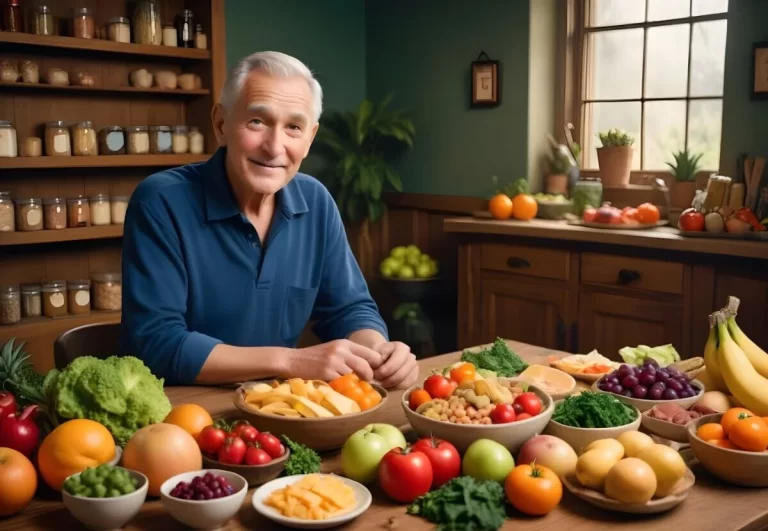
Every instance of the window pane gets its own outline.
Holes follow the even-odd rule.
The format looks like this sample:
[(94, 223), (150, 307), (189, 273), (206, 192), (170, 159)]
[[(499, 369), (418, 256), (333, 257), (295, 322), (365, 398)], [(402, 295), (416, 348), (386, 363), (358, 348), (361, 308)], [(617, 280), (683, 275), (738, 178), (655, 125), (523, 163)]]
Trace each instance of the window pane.
[(686, 97), (687, 93), (689, 30), (690, 32), (690, 24), (677, 25), (658, 27), (648, 29), (647, 44), (645, 97), (650, 98), (673, 97)]
[(591, 11), (590, 16), (590, 26), (606, 26), (644, 22), (645, 18), (645, 0), (592, 0), (589, 2)]
[(700, 163), (703, 170), (718, 171), (721, 140), (722, 114), (722, 100), (699, 100), (689, 101), (688, 143), (689, 151), (696, 153), (703, 153)]
[(688, 17), (690, 12), (690, 0), (648, 0), (648, 21), (666, 20), (670, 19)]
[(588, 84), (587, 99), (618, 99), (641, 98), (642, 77), (643, 29), (629, 29), (592, 33), (589, 38), (589, 48), (592, 52), (592, 60), (589, 70), (590, 83)]
[(693, 28), (691, 58), (691, 79), (690, 96), (721, 96), (723, 92), (727, 24), (726, 20), (711, 21), (694, 24)]
[(693, 0), (692, 9), (692, 15), (694, 16), (712, 14), (728, 12), (728, 0)]
[(644, 170), (664, 170), (669, 168), (665, 163), (673, 160), (673, 154), (685, 148), (685, 123), (686, 101), (651, 101), (645, 103), (645, 110), (644, 114), (645, 126), (644, 132), (645, 138), (644, 145)]
[(633, 158), (633, 169), (640, 169), (640, 151), (641, 147), (640, 136), (641, 107), (640, 102), (606, 102), (586, 104), (584, 120), (585, 126), (585, 137), (583, 141), (586, 157), (586, 168), (593, 169), (598, 168), (596, 148), (601, 146), (598, 134), (615, 128), (622, 129), (635, 138), (635, 154)]

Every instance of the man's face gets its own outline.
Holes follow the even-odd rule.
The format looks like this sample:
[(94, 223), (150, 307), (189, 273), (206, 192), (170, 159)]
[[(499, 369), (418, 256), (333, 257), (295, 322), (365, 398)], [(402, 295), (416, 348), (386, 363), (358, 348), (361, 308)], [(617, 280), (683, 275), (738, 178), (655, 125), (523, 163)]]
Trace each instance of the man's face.
[(254, 193), (271, 195), (286, 185), (296, 174), (302, 161), (308, 154), (317, 129), (317, 124), (313, 122), (312, 96), (310, 88), (305, 79), (298, 77), (282, 79), (258, 71), (249, 73), (234, 108), (227, 112), (218, 105), (214, 111), (214, 125), (219, 143), (227, 147), (227, 168), (231, 178), (237, 179), (240, 185)]

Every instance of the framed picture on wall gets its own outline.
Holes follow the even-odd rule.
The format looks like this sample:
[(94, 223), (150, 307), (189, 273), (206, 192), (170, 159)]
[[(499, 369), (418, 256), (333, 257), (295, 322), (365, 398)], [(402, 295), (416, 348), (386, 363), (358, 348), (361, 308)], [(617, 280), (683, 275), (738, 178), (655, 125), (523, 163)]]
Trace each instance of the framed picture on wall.
[(500, 65), (498, 60), (491, 60), (485, 52), (481, 52), (477, 60), (472, 62), (471, 69), (471, 103), (472, 107), (491, 107), (500, 105)]
[(753, 50), (753, 76), (752, 99), (768, 99), (768, 42), (755, 43)]

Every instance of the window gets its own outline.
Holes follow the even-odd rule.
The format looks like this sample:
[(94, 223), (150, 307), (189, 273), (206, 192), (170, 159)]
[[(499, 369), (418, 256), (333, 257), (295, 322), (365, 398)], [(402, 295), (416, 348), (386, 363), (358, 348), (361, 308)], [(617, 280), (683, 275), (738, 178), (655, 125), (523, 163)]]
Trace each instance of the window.
[(585, 169), (598, 169), (596, 149), (600, 144), (598, 133), (613, 128), (623, 129), (635, 137), (633, 170), (658, 171), (669, 170), (665, 163), (673, 160), (673, 153), (686, 148), (702, 155), (702, 170), (718, 171), (719, 167), (728, 0), (584, 0), (581, 50), (582, 54), (580, 128), (584, 152), (582, 164)]

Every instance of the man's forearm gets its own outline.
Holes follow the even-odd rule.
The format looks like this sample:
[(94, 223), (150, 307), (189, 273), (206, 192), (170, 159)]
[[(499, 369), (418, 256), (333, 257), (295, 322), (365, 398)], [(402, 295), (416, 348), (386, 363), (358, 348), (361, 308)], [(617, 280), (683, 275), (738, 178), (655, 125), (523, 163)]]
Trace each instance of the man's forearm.
[(213, 348), (199, 373), (195, 383), (205, 385), (226, 384), (277, 377), (282, 378), (291, 376), (285, 374), (287, 365), (286, 361), (292, 349), (279, 347), (237, 347), (223, 344), (219, 344)]
[(372, 329), (362, 329), (356, 331), (349, 335), (347, 339), (351, 341), (369, 348), (374, 349), (380, 345), (387, 342), (387, 340), (379, 331)]

